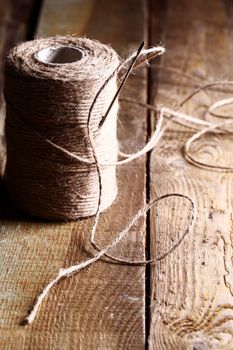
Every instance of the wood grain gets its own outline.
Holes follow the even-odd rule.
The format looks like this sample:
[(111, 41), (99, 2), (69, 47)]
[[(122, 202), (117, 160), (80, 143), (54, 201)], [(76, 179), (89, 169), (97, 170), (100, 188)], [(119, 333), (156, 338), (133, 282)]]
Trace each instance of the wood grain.
[(13, 1), (5, 0), (0, 1), (0, 175), (4, 172), (5, 158), (5, 146), (3, 134), (4, 121), (5, 117), (5, 107), (3, 97), (3, 75), (4, 63), (6, 55), (11, 47), (15, 45), (20, 41), (25, 40), (28, 33), (29, 18), (33, 8), (34, 3), (33, 0), (11, 0)]
[[(233, 349), (233, 282), (232, 249), (233, 245), (232, 224), (232, 197), (233, 175), (229, 173), (220, 173), (198, 168), (186, 162), (183, 155), (183, 144), (193, 133), (191, 129), (176, 126), (171, 123), (169, 129), (158, 148), (153, 152), (151, 160), (151, 196), (158, 196), (166, 193), (175, 192), (186, 194), (195, 201), (198, 211), (198, 218), (193, 232), (189, 234), (178, 248), (164, 259), (158, 262), (152, 272), (151, 281), (153, 287), (152, 300), (152, 321), (150, 333), (150, 349), (162, 350), (185, 349), (199, 350), (216, 349)], [(180, 1), (170, 0), (159, 3), (152, 3), (151, 39), (155, 42), (162, 38), (167, 48), (167, 54), (162, 60), (160, 66), (154, 65), (151, 71), (151, 98), (153, 103), (161, 103), (171, 107), (189, 93), (197, 83), (197, 79), (190, 80), (165, 68), (174, 68), (200, 78), (233, 79), (232, 61), (233, 57), (232, 32), (232, 1), (210, 0)], [(186, 227), (190, 210), (187, 201), (171, 198), (159, 203), (159, 208), (151, 213), (151, 253), (158, 256), (177, 241)], [(195, 142), (191, 150), (195, 158), (210, 164), (233, 165), (232, 153), (233, 141), (232, 136), (214, 136), (210, 134)], [(207, 105), (219, 99), (232, 96), (232, 92), (226, 93), (206, 91), (201, 93), (186, 105), (183, 110), (202, 118)]]
[[(60, 267), (70, 265), (82, 260), (90, 255), (91, 250), (88, 240), (93, 219), (69, 223), (46, 223), (34, 221), (27, 217), (22, 217), (16, 211), (1, 217), (0, 248), (1, 269), (0, 300), (1, 328), (0, 349), (39, 349), (43, 350), (60, 349), (143, 349), (145, 345), (145, 267), (133, 267), (108, 264), (102, 260), (67, 280), (63, 281), (53, 289), (44, 302), (35, 321), (31, 326), (23, 327), (19, 325), (41, 288), (54, 277)], [(72, 33), (98, 39), (105, 43), (110, 43), (120, 54), (127, 53), (136, 47), (145, 37), (145, 0), (117, 1), (110, 2), (106, 0), (97, 1), (45, 0), (37, 32), (38, 36)], [(122, 166), (118, 173), (119, 195), (114, 205), (102, 215), (97, 235), (99, 244), (104, 245), (108, 242), (125, 226), (129, 219), (145, 202), (145, 157), (128, 166)], [(120, 115), (119, 136), (121, 149), (127, 152), (135, 151), (144, 144), (146, 136), (146, 112), (138, 107), (122, 106)], [(145, 217), (140, 222), (112, 253), (122, 257), (143, 259), (145, 250)], [(146, 101), (146, 67), (137, 72), (130, 80), (124, 94)], [(3, 208), (2, 213), (6, 214)]]

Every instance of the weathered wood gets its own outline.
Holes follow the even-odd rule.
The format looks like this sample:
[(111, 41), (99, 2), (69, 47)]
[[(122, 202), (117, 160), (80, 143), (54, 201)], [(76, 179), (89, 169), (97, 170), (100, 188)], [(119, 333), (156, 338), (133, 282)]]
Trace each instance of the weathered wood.
[[(185, 142), (192, 134), (192, 130), (171, 124), (168, 131), (157, 149), (153, 152), (151, 160), (151, 196), (158, 196), (165, 193), (176, 192), (188, 195), (195, 201), (198, 209), (198, 218), (193, 232), (187, 236), (179, 247), (165, 258), (157, 263), (152, 273), (153, 296), (152, 307), (152, 322), (150, 334), (150, 349), (162, 350), (185, 349), (201, 350), (212, 349), (233, 349), (233, 282), (232, 249), (232, 193), (233, 175), (229, 173), (220, 173), (201, 169), (191, 165), (184, 160), (182, 149)], [(152, 103), (161, 103), (171, 107), (173, 102), (178, 102), (192, 90), (197, 81), (192, 81), (162, 68), (172, 68), (204, 78), (208, 77), (228, 79), (233, 79), (232, 60), (232, 26), (228, 15), (233, 8), (232, 3), (221, 0), (208, 0), (182, 1), (171, 0), (163, 2), (163, 6), (153, 5), (152, 29), (151, 36), (154, 43), (162, 38), (168, 49), (160, 67), (153, 65), (151, 77)], [(151, 253), (158, 256), (176, 243), (188, 223), (189, 207), (187, 201), (171, 198), (161, 202), (157, 211), (153, 210), (151, 216)], [(232, 136), (217, 137), (209, 135), (194, 143), (192, 149), (196, 158), (211, 164), (232, 164), (232, 154), (233, 140)], [(185, 106), (184, 110), (201, 118), (206, 105), (225, 96), (232, 96), (232, 92), (228, 94), (207, 91), (201, 93)], [(157, 90), (158, 79), (160, 84)]]
[(4, 112), (2, 111), (3, 99), (2, 93), (3, 87), (3, 74), (2, 74), (5, 57), (10, 48), (17, 44), (20, 41), (25, 40), (28, 33), (29, 16), (32, 12), (32, 8), (34, 3), (33, 0), (24, 0), (16, 1), (2, 0), (0, 4), (0, 30), (1, 34), (0, 39), (0, 68), (1, 72), (0, 79), (0, 104), (1, 108), (0, 113), (0, 120), (1, 134), (4, 117)]
[[(92, 219), (69, 223), (45, 223), (32, 221), (28, 218), (20, 218), (16, 216), (11, 219), (1, 219), (0, 243), (1, 274), (0, 295), (1, 331), (0, 348), (5, 349), (50, 349), (143, 349), (145, 345), (145, 267), (133, 267), (110, 264), (102, 261), (55, 286), (44, 302), (35, 321), (31, 326), (23, 327), (19, 325), (41, 288), (54, 277), (60, 267), (68, 266), (89, 256), (91, 249), (88, 242)], [(43, 36), (67, 33), (75, 33), (110, 43), (120, 54), (138, 46), (139, 42), (145, 38), (145, 0), (117, 1), (110, 2), (106, 0), (97, 1), (45, 0), (37, 34)], [(102, 215), (97, 235), (99, 244), (104, 245), (108, 242), (125, 226), (129, 219), (145, 202), (145, 157), (128, 166), (123, 166), (118, 170), (119, 196), (114, 205)], [(146, 112), (136, 107), (123, 106), (120, 115), (119, 135), (121, 148), (128, 152), (134, 151), (143, 145), (146, 137)], [(122, 257), (143, 259), (145, 246), (145, 222), (143, 218), (140, 222), (112, 253)], [(142, 68), (129, 82), (124, 94), (146, 101), (146, 68)]]
[(15, 45), (20, 41), (25, 40), (28, 33), (28, 29), (29, 17), (32, 12), (32, 9), (34, 4), (33, 0), (22, 0), (16, 1), (2, 0), (0, 3), (0, 65), (0, 129), (0, 174), (2, 174), (4, 169), (5, 157), (5, 148), (3, 134), (3, 128), (4, 124), (5, 112), (3, 97), (3, 73), (4, 63), (5, 57), (11, 47)]

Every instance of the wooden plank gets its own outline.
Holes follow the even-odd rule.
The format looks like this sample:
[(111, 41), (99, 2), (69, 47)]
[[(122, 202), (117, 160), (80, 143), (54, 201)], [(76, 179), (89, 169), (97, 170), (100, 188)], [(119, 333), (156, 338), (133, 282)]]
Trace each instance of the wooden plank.
[(22, 0), (16, 1), (2, 0), (0, 3), (0, 174), (2, 174), (4, 170), (5, 158), (5, 147), (4, 143), (3, 132), (5, 113), (5, 109), (3, 97), (3, 75), (4, 63), (5, 57), (10, 48), (17, 44), (20, 41), (24, 40), (28, 33), (27, 25), (29, 20), (29, 17), (32, 12), (33, 4), (33, 0)]
[[(0, 344), (1, 349), (63, 349), (143, 349), (145, 344), (145, 267), (133, 267), (108, 264), (102, 261), (55, 286), (44, 302), (35, 321), (31, 326), (23, 327), (19, 325), (41, 288), (54, 277), (60, 267), (71, 265), (90, 256), (89, 234), (93, 221), (92, 219), (69, 223), (51, 223), (33, 222), (26, 218), (15, 217), (11, 220), (2, 219), (0, 235), (1, 279), (0, 291), (1, 327), (2, 334)], [(106, 0), (97, 1), (45, 0), (37, 35), (43, 36), (67, 33), (75, 33), (110, 43), (121, 54), (137, 47), (140, 41), (145, 38), (145, 0), (116, 1), (110, 2)], [(145, 202), (145, 157), (128, 166), (122, 166), (118, 172), (119, 196), (113, 206), (102, 215), (97, 235), (99, 244), (104, 245), (108, 242), (125, 226), (129, 219)], [(143, 145), (146, 137), (146, 112), (136, 107), (122, 106), (120, 117), (122, 125), (119, 129), (120, 147), (127, 152), (132, 152)], [(145, 250), (145, 219), (142, 219), (112, 253), (122, 257), (143, 259)], [(135, 97), (146, 102), (146, 67), (131, 78), (125, 91), (125, 95)]]
[[(162, 350), (183, 349), (203, 350), (208, 349), (233, 349), (233, 298), (232, 233), (232, 195), (233, 175), (229, 173), (219, 173), (195, 167), (184, 160), (182, 149), (185, 142), (193, 133), (191, 129), (175, 126), (172, 122), (168, 131), (157, 149), (153, 152), (151, 160), (151, 196), (158, 196), (166, 193), (175, 192), (186, 194), (194, 200), (198, 209), (198, 218), (193, 232), (185, 238), (181, 245), (172, 253), (156, 264), (151, 280), (153, 288), (152, 300), (152, 321), (150, 335), (150, 349)], [(193, 90), (196, 80), (192, 81), (162, 68), (173, 68), (202, 78), (233, 79), (232, 61), (233, 57), (232, 30), (232, 21), (228, 15), (233, 9), (232, 2), (225, 2), (221, 0), (208, 0), (182, 1), (170, 0), (159, 4), (153, 4), (153, 12), (151, 36), (153, 43), (162, 38), (167, 48), (167, 53), (163, 59), (160, 67), (153, 65), (151, 76), (152, 102), (172, 106)], [(151, 216), (151, 252), (158, 257), (175, 243), (182, 235), (188, 222), (189, 205), (187, 201), (171, 198), (161, 202), (157, 210), (153, 210)], [(215, 165), (232, 164), (232, 154), (233, 140), (232, 136), (219, 137), (208, 135), (195, 143), (192, 149), (196, 159)], [(232, 97), (232, 92), (226, 93), (206, 91), (201, 93), (186, 105), (183, 110), (201, 118), (206, 105), (224, 97)]]

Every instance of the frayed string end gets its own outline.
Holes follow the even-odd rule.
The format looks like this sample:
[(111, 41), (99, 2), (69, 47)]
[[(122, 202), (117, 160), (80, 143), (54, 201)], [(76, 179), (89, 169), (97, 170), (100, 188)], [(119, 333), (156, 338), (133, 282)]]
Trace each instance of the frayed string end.
[[(134, 64), (134, 68), (136, 68), (140, 66), (144, 63), (148, 62), (155, 58), (155, 57), (163, 55), (165, 52), (165, 48), (162, 46), (156, 46), (151, 48), (142, 50), (136, 59), (136, 60)], [(129, 66), (134, 59), (135, 61), (136, 52), (134, 52), (127, 60), (126, 64), (122, 66), (118, 73), (118, 77), (121, 78), (126, 72)]]

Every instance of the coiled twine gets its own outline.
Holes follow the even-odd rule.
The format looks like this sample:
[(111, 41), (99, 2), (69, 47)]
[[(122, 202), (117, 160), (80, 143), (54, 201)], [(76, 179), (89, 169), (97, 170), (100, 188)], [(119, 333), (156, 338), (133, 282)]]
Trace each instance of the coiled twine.
[(118, 104), (116, 100), (101, 128), (99, 128), (100, 121), (110, 104), (117, 89), (117, 76), (113, 76), (102, 90), (101, 89), (108, 78), (119, 65), (119, 59), (117, 53), (111, 48), (96, 41), (70, 36), (61, 36), (39, 39), (21, 44), (12, 50), (6, 62), (5, 77), (6, 121), (5, 127), (7, 147), (6, 180), (8, 191), (15, 204), (25, 212), (45, 219), (66, 220), (90, 216), (95, 214), (98, 206), (99, 194), (99, 180), (87, 131), (87, 122), (90, 109), (96, 94), (101, 91), (91, 112), (90, 127), (96, 155), (100, 164), (105, 163), (110, 165), (100, 167), (102, 184), (100, 211), (104, 210), (111, 205), (117, 195), (116, 172), (116, 166), (118, 147), (116, 128)]

